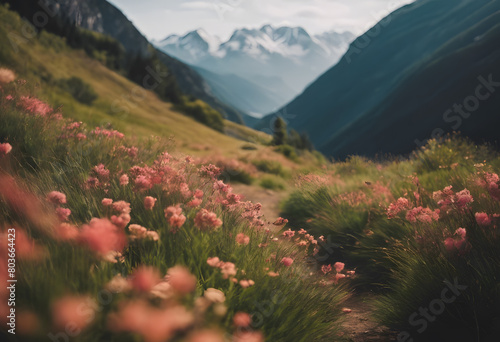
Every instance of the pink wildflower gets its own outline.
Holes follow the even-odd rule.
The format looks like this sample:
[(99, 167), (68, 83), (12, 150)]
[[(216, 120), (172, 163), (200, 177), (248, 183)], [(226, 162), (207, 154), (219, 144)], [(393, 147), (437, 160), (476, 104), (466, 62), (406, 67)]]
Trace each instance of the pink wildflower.
[(294, 260), (292, 258), (288, 257), (284, 257), (281, 261), (281, 263), (287, 267), (291, 266), (292, 265)]
[(118, 227), (122, 229), (124, 229), (131, 220), (131, 218), (129, 214), (127, 213), (121, 213), (119, 216), (115, 215), (111, 216), (111, 222)]
[(462, 228), (458, 228), (455, 232), (455, 234), (459, 236), (463, 239), (465, 239), (466, 235), (466, 229)]
[(288, 231), (283, 232), (283, 234), (282, 235), (287, 238), (292, 238), (295, 234), (295, 232), (290, 229), (286, 230)]
[(213, 189), (222, 193), (229, 193), (231, 192), (231, 188), (230, 186), (225, 184), (223, 181), (219, 180), (214, 182)]
[(79, 140), (79, 141), (87, 139), (87, 136), (83, 133), (77, 133), (76, 136), (77, 140)]
[(47, 196), (47, 200), (51, 203), (57, 205), (66, 204), (66, 195), (60, 192), (56, 191), (51, 191)]
[(141, 266), (132, 273), (130, 281), (132, 288), (139, 292), (149, 292), (154, 286), (160, 282), (160, 276), (159, 271), (152, 267)]
[(120, 178), (119, 180), (120, 184), (120, 185), (124, 186), (129, 184), (129, 178), (127, 174), (123, 174)]
[(476, 213), (475, 216), (477, 223), (482, 226), (487, 226), (491, 224), (491, 219), (489, 215), (485, 213)]
[(108, 198), (104, 198), (101, 202), (102, 205), (106, 207), (109, 206), (111, 206), (113, 204), (113, 200)]
[(233, 335), (233, 342), (264, 342), (264, 337), (261, 331), (245, 331), (243, 332), (238, 332)]
[(332, 266), (330, 265), (323, 265), (321, 268), (322, 272), (325, 274), (326, 274), (332, 271)]
[(338, 284), (338, 283), (340, 279), (344, 279), (346, 276), (346, 275), (341, 273), (337, 273), (334, 278), (334, 283), (337, 284)]
[(236, 242), (240, 245), (248, 245), (250, 241), (250, 237), (245, 235), (244, 233), (239, 233), (236, 237)]
[(169, 223), (172, 228), (171, 231), (175, 234), (179, 229), (185, 222), (186, 221), (186, 217), (182, 214), (182, 208), (180, 208), (180, 204), (176, 205), (178, 206), (172, 206), (168, 207), (164, 210), (166, 219), (167, 219)]
[(92, 322), (87, 318), (91, 317), (94, 317), (97, 307), (95, 301), (88, 297), (68, 296), (57, 300), (52, 305), (52, 320), (54, 328), (63, 331), (65, 331), (70, 325), (74, 331), (79, 331), (84, 329)]
[(92, 170), (98, 179), (102, 182), (108, 181), (110, 172), (109, 170), (105, 168), (104, 164), (101, 163), (94, 167)]
[(0, 143), (0, 157), (6, 155), (12, 150), (12, 146), (8, 143)]
[(202, 199), (204, 194), (202, 190), (198, 189), (196, 190), (195, 191), (193, 196), (195, 197), (193, 198)]
[(7, 84), (13, 82), (15, 79), (15, 75), (13, 71), (9, 69), (5, 68), (0, 68), (0, 84)]
[(464, 209), (466, 206), (474, 201), (472, 196), (471, 195), (469, 190), (465, 189), (456, 194), (456, 203), (457, 205), (460, 209)]
[(169, 283), (175, 291), (181, 294), (187, 294), (192, 292), (196, 289), (196, 285), (197, 281), (195, 276), (190, 273), (185, 267), (181, 266), (176, 266), (169, 269), (167, 273), (168, 275), (168, 281)]
[(70, 224), (66, 223), (61, 223), (56, 229), (56, 238), (63, 241), (74, 240), (78, 237), (79, 233), (78, 229), (74, 226)]
[(36, 98), (22, 96), (19, 101), (19, 104), (23, 109), (32, 114), (44, 117), (49, 115), (53, 110), (48, 104)]
[(146, 210), (152, 210), (156, 203), (157, 199), (150, 196), (146, 196), (144, 199), (144, 206)]
[(187, 342), (224, 342), (225, 340), (223, 334), (215, 330), (202, 330), (193, 333), (188, 336)]
[(428, 208), (424, 208), (420, 206), (412, 209), (408, 211), (406, 215), (406, 219), (411, 222), (414, 223), (418, 221), (425, 223), (431, 223), (433, 220), (436, 221), (439, 219), (439, 210), (432, 211), (432, 210)]
[(252, 320), (249, 314), (243, 312), (239, 312), (234, 315), (233, 320), (234, 325), (238, 327), (247, 327), (251, 324)]
[(71, 210), (66, 208), (64, 208), (58, 207), (60, 208), (56, 208), (56, 214), (58, 217), (60, 221), (65, 222), (63, 221), (68, 221), (68, 219), (71, 213)]
[(181, 183), (179, 188), (180, 190), (181, 195), (186, 199), (191, 196), (191, 192), (187, 183)]
[(193, 198), (190, 202), (186, 203), (188, 204), (186, 205), (192, 208), (195, 208), (200, 206), (202, 203), (202, 199), (197, 198)]
[(239, 283), (242, 288), (247, 288), (254, 285), (256, 283), (252, 280), (240, 280), (240, 282)]
[(194, 223), (197, 228), (203, 231), (207, 231), (216, 229), (222, 225), (222, 221), (218, 218), (217, 218), (216, 214), (205, 209), (201, 209), (196, 215), (194, 219)]
[(136, 191), (143, 191), (151, 189), (153, 186), (153, 185), (150, 178), (142, 175), (140, 175), (136, 177), (134, 181)]
[(334, 267), (337, 273), (341, 272), (344, 269), (345, 265), (345, 264), (340, 262), (336, 262), (334, 265)]
[(228, 279), (230, 277), (228, 276), (233, 276), (237, 274), (237, 270), (234, 263), (228, 262), (221, 262), (219, 266), (224, 279)]
[(219, 267), (221, 263), (220, 259), (217, 257), (207, 258), (207, 264), (212, 267)]
[(213, 179), (216, 179), (221, 173), (221, 169), (214, 165), (211, 164), (207, 166), (202, 166), (199, 170), (200, 175), (204, 176), (208, 176)]
[(91, 249), (100, 254), (103, 255), (111, 251), (122, 251), (126, 244), (126, 239), (125, 234), (114, 225), (108, 219), (99, 219), (95, 218), (91, 220), (89, 224), (82, 227), (79, 239)]
[(281, 217), (279, 217), (273, 224), (278, 226), (287, 224), (288, 222), (288, 220)]
[(408, 199), (401, 197), (395, 202), (390, 204), (387, 210), (387, 217), (390, 219), (394, 218), (394, 217), (402, 211), (409, 209), (409, 203)]

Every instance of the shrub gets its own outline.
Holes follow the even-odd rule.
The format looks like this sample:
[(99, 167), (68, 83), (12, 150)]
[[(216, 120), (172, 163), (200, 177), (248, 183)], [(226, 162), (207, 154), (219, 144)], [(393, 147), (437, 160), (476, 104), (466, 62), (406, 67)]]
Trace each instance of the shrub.
[(57, 82), (60, 88), (69, 93), (73, 96), (73, 98), (83, 104), (90, 105), (96, 100), (98, 96), (91, 86), (80, 78), (76, 77), (71, 77), (67, 79), (61, 79)]
[(250, 151), (257, 150), (257, 146), (253, 144), (245, 144), (241, 146), (241, 149), (244, 150), (248, 150)]
[(266, 189), (275, 190), (284, 190), (286, 187), (286, 183), (280, 178), (273, 176), (265, 176), (261, 178), (259, 185), (264, 188)]
[(284, 156), (293, 161), (297, 162), (300, 160), (299, 159), (295, 150), (292, 146), (286, 145), (279, 145), (281, 146), (277, 146), (274, 150), (276, 152), (282, 153)]
[(213, 109), (207, 104), (200, 100), (194, 100), (196, 101), (186, 102), (175, 107), (180, 111), (193, 118), (197, 121), (220, 132), (224, 132), (224, 121), (223, 117), (220, 113)]
[(289, 169), (284, 167), (280, 162), (273, 160), (266, 159), (262, 159), (260, 160), (254, 160), (253, 159), (252, 164), (256, 166), (258, 170), (267, 173), (279, 176), (283, 178), (286, 178), (290, 177), (290, 171)]

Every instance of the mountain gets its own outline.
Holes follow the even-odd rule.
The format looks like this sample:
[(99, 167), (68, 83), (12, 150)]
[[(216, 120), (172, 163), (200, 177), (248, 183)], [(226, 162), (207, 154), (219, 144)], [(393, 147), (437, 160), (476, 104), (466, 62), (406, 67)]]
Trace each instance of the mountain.
[[(308, 84), (337, 62), (354, 38), (353, 34), (349, 32), (340, 33), (330, 32), (315, 36), (309, 35), (302, 27), (274, 27), (268, 24), (258, 29), (243, 29), (235, 30), (231, 37), (224, 42), (201, 29), (190, 32), (183, 36), (173, 35), (155, 43), (161, 50), (187, 63), (212, 73), (213, 79), (208, 75), (203, 75), (209, 84), (218, 83), (221, 77), (229, 78), (237, 83), (227, 83), (227, 97), (235, 99), (242, 98), (241, 88), (253, 84), (257, 86), (244, 101), (234, 100), (231, 105), (256, 115), (272, 112), (295, 97)], [(248, 101), (258, 105), (249, 106)], [(269, 93), (269, 88), (274, 90)], [(246, 81), (243, 86), (242, 80)]]
[[(44, 12), (50, 16), (55, 15), (64, 21), (68, 20), (80, 27), (108, 35), (120, 42), (130, 56), (141, 55), (150, 55), (155, 49), (126, 16), (117, 8), (106, 0), (51, 0), (37, 5), (31, 0), (0, 0), (0, 3), (8, 3), (13, 10), (28, 18), (32, 18), (37, 11)], [(175, 77), (180, 88), (183, 93), (201, 99), (233, 121), (240, 122), (245, 118), (246, 114), (231, 107), (221, 101), (212, 93), (212, 89), (198, 73), (187, 65), (157, 49), (155, 53)]]
[(241, 77), (234, 74), (219, 74), (197, 67), (193, 67), (206, 81), (210, 86), (216, 96), (224, 102), (247, 113), (256, 117), (261, 117), (262, 113), (266, 113), (279, 108), (281, 104), (289, 102), (292, 98), (292, 96), (283, 97), (283, 89), (288, 88), (289, 93), (294, 93), (280, 78), (262, 77), (261, 81), (249, 81)]
[[(430, 0), (420, 0), (395, 11), (353, 42), (341, 61), (312, 84), (299, 96), (279, 111), (286, 114), (289, 127), (308, 132), (316, 147), (329, 156), (342, 158), (351, 154), (374, 155), (378, 153), (407, 153), (431, 137), (458, 130), (475, 140), (495, 142), (498, 138), (500, 91), (496, 91), (500, 80), (500, 1), (474, 0), (446, 1)], [(257, 126), (267, 128), (277, 113), (263, 119)]]

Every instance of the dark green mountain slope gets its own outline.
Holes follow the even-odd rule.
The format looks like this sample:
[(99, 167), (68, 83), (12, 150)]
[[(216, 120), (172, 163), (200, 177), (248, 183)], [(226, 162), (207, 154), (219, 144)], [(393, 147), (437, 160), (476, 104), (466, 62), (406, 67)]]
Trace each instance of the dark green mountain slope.
[[(322, 152), (335, 157), (344, 157), (350, 154), (372, 155), (378, 152), (393, 153), (404, 153), (414, 149), (416, 139), (429, 139), (434, 128), (441, 128), (443, 132), (459, 129), (477, 139), (484, 138), (491, 141), (496, 137), (488, 126), (497, 120), (498, 114), (492, 113), (496, 103), (494, 94), (486, 101), (458, 128), (443, 120), (443, 112), (455, 103), (462, 103), (467, 96), (475, 91), (479, 76), (487, 77), (491, 73), (496, 73), (500, 81), (498, 46), (499, 39), (496, 26), (500, 22), (497, 14), (500, 9), (500, 1), (474, 0), (441, 1), (437, 0), (421, 0), (395, 11), (354, 42), (340, 62), (317, 80), (300, 95), (280, 112), (286, 112), (289, 125), (296, 129), (307, 131), (315, 144)], [(260, 125), (267, 127), (270, 120), (268, 116)]]

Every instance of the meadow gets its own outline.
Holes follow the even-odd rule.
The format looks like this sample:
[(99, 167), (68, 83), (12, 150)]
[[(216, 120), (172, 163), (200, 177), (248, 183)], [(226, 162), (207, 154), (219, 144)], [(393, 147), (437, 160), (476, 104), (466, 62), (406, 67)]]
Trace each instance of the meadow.
[[(475, 144), (457, 134), (429, 142), (408, 156), (382, 156), (373, 160), (357, 156), (328, 161), (317, 152), (297, 149), (289, 145), (273, 146), (274, 137), (225, 120), (218, 130), (210, 128), (110, 69), (104, 63), (66, 45), (64, 39), (41, 31), (34, 39), (18, 46), (19, 51), (0, 49), (0, 257), (0, 313), (3, 336), (14, 341), (181, 341), (193, 342), (322, 341), (358, 342), (343, 325), (353, 312), (348, 303), (369, 293), (375, 324), (386, 327), (393, 341), (497, 341), (500, 331), (500, 154), (491, 146)], [(21, 31), (22, 20), (1, 6), (0, 44), (8, 46), (8, 33)], [(253, 194), (269, 194), (267, 207), (247, 200)]]

